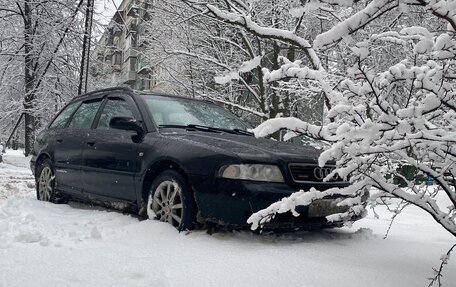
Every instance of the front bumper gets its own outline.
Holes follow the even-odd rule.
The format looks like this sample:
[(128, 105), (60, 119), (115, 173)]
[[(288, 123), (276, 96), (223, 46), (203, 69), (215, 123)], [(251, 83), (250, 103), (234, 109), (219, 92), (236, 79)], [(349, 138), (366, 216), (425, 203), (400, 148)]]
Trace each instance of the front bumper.
[[(292, 187), (285, 183), (279, 183), (257, 182), (241, 180), (233, 180), (218, 178), (211, 181), (208, 177), (192, 176), (190, 180), (195, 193), (195, 199), (199, 210), (198, 219), (201, 222), (212, 222), (227, 226), (233, 226), (243, 228), (248, 228), (251, 226), (247, 223), (247, 219), (254, 213), (261, 210), (301, 189), (308, 190), (311, 186)], [(324, 216), (320, 217), (308, 217), (309, 208), (306, 206), (297, 206), (296, 211), (301, 214), (296, 218), (290, 212), (276, 215), (273, 220), (265, 226), (265, 229), (271, 228), (276, 229), (311, 229), (316, 228), (340, 226), (342, 222), (328, 222)], [(333, 187), (343, 187), (347, 184), (340, 185), (325, 183), (314, 187), (321, 190), (327, 189)]]

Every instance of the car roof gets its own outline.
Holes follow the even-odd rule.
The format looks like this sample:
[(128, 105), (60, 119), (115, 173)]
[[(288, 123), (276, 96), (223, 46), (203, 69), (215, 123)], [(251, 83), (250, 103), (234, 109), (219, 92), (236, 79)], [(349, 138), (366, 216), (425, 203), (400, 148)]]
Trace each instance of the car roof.
[(82, 100), (93, 97), (100, 95), (98, 94), (103, 94), (107, 92), (121, 91), (128, 92), (133, 92), (133, 90), (131, 88), (127, 87), (111, 87), (113, 88), (109, 88), (98, 90), (97, 90), (77, 96), (72, 99), (72, 102)]
[(153, 96), (158, 96), (172, 98), (180, 99), (185, 100), (196, 101), (200, 102), (213, 103), (212, 101), (204, 99), (197, 99), (183, 96), (157, 92), (141, 91), (137, 91), (135, 90), (134, 92), (140, 95)]
[(134, 90), (128, 87), (111, 87), (113, 88), (108, 88), (94, 91), (74, 97), (71, 102), (88, 99), (98, 96), (101, 94), (105, 94), (107, 92), (113, 92), (120, 91), (127, 92), (130, 94), (144, 95), (151, 96), (158, 96), (174, 98), (179, 99), (196, 101), (210, 103), (214, 104), (213, 102), (208, 100), (202, 99), (197, 99), (178, 95), (174, 95), (165, 93), (157, 92), (144, 91)]

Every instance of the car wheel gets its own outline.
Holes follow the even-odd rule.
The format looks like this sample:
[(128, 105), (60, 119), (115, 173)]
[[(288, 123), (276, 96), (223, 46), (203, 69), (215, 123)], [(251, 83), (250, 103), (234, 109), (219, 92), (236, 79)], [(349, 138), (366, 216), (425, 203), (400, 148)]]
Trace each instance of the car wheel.
[(192, 229), (194, 225), (194, 207), (190, 188), (183, 177), (177, 172), (172, 170), (168, 170), (158, 175), (153, 182), (150, 190), (147, 207), (148, 219), (156, 219), (164, 222), (168, 222), (180, 231)]
[(40, 165), (37, 172), (38, 177), (37, 178), (36, 183), (37, 199), (43, 201), (54, 202), (55, 198), (54, 179), (54, 172), (51, 161), (49, 159), (45, 159)]

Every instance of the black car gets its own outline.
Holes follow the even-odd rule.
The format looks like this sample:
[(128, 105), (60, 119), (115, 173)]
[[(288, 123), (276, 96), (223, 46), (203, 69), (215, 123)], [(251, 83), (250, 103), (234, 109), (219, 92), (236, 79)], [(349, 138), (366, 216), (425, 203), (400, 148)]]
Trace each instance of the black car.
[[(253, 213), (301, 189), (338, 187), (348, 185), (342, 181), (322, 182), (324, 177), (333, 167), (319, 168), (316, 162), (320, 152), (314, 148), (265, 139), (257, 139), (247, 131), (248, 125), (228, 111), (211, 102), (169, 95), (139, 92), (126, 88), (113, 88), (93, 92), (74, 98), (37, 137), (31, 159), (31, 168), (36, 178), (37, 198), (45, 201), (60, 202), (72, 199), (107, 205), (168, 222), (180, 230), (192, 228), (197, 223), (214, 223), (237, 227), (248, 227), (246, 220)], [(298, 218), (288, 214), (277, 215), (267, 226), (289, 228), (299, 227), (306, 228), (337, 226), (342, 222), (326, 222), (325, 215), (342, 212), (347, 208), (334, 205), (338, 198), (327, 200), (324, 208), (301, 207)]]

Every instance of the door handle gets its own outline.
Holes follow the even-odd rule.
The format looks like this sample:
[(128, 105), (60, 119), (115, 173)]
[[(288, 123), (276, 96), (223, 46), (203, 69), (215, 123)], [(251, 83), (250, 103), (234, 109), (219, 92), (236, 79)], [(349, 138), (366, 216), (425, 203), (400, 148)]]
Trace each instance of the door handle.
[(95, 145), (95, 141), (90, 141), (92, 142), (87, 142), (87, 145), (90, 146), (94, 146)]
[(57, 143), (61, 143), (62, 141), (62, 139), (57, 139), (57, 141), (56, 139)]

